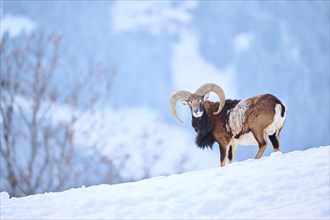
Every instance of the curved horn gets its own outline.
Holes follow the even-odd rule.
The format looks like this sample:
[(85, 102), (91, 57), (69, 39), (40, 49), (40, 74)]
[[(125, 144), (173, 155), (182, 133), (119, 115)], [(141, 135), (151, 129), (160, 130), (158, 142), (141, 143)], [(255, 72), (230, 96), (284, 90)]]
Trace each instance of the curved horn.
[(208, 93), (211, 92), (213, 92), (219, 97), (220, 101), (219, 107), (217, 111), (213, 113), (215, 114), (215, 115), (220, 113), (225, 104), (225, 95), (223, 89), (219, 86), (215, 84), (211, 83), (208, 83), (201, 86), (196, 90), (195, 94), (199, 96), (203, 96)]
[(180, 100), (188, 100), (192, 94), (191, 93), (187, 91), (181, 90), (176, 92), (171, 96), (169, 101), (170, 109), (172, 113), (173, 117), (174, 116), (182, 125), (183, 123), (177, 115), (176, 110), (176, 102)]

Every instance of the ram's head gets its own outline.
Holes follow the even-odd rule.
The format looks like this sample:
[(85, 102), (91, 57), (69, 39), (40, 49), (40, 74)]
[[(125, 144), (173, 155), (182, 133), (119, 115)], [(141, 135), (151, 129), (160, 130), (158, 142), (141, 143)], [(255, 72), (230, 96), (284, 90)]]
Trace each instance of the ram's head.
[(213, 113), (218, 115), (221, 111), (225, 103), (225, 97), (224, 92), (221, 87), (215, 84), (211, 83), (207, 83), (199, 87), (195, 92), (196, 93), (191, 93), (187, 91), (181, 90), (174, 93), (170, 98), (169, 105), (170, 103), (170, 109), (174, 117), (181, 123), (183, 123), (178, 116), (176, 112), (176, 102), (179, 101), (183, 104), (185, 105), (189, 105), (191, 112), (194, 117), (198, 118), (202, 116), (204, 112), (204, 102), (208, 99), (210, 92), (213, 92), (219, 97), (220, 101), (219, 107), (217, 111)]

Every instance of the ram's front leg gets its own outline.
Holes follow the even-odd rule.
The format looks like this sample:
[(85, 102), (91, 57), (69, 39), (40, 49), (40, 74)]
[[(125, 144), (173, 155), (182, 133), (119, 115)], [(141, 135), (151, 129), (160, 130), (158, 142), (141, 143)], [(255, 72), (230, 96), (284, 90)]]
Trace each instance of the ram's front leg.
[(236, 150), (237, 148), (237, 144), (232, 144), (229, 146), (228, 155), (229, 164), (231, 164), (234, 159)]
[(226, 165), (226, 161), (228, 152), (228, 146), (229, 148), (228, 144), (223, 144), (219, 142), (218, 141), (220, 152), (220, 166), (223, 167)]

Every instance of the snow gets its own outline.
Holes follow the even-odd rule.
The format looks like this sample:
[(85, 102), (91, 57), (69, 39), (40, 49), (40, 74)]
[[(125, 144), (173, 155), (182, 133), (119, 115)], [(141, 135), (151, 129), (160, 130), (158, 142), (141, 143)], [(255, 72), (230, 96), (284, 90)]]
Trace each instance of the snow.
[(6, 192), (1, 192), (1, 219), (146, 219), (151, 218), (174, 219), (292, 219), (329, 219), (329, 164), (330, 146), (317, 147), (302, 151), (295, 151), (284, 154), (279, 152), (263, 157), (259, 160), (250, 159), (245, 161), (234, 163), (223, 168), (215, 168), (168, 176), (161, 176), (136, 182), (113, 185), (101, 185), (72, 189), (63, 192), (39, 194), (20, 198), (10, 198)]

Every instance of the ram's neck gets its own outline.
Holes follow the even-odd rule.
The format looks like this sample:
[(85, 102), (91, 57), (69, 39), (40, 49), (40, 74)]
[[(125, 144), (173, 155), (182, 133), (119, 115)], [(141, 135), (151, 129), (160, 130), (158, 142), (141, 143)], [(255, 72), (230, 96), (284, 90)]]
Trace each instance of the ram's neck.
[(212, 102), (207, 100), (207, 101), (204, 102), (204, 107), (208, 117), (211, 118), (215, 115), (213, 113), (217, 111), (219, 106), (219, 102)]
[[(206, 112), (209, 117), (213, 117), (214, 115), (213, 113), (217, 111), (219, 106), (219, 102), (217, 102), (205, 101), (204, 106)], [(234, 108), (240, 101), (241, 100), (235, 100), (227, 99), (223, 108), (220, 113), (221, 114), (226, 114), (228, 110), (230, 110)]]

